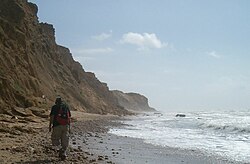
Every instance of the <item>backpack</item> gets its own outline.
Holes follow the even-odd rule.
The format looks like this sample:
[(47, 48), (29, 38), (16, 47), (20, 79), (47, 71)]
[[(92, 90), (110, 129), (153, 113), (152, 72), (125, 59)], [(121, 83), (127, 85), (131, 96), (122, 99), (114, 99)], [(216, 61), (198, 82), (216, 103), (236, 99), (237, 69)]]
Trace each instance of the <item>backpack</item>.
[(61, 125), (69, 125), (70, 123), (70, 116), (69, 109), (65, 106), (67, 105), (61, 104), (60, 103), (59, 108), (57, 114), (55, 117), (56, 121)]

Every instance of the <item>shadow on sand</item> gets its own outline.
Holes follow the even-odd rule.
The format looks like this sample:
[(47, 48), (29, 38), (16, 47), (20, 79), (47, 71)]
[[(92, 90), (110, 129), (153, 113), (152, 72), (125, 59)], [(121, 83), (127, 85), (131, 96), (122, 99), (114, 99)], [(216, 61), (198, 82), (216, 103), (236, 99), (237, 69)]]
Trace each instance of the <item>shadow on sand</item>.
[(44, 160), (30, 161), (25, 161), (17, 162), (17, 164), (48, 164), (58, 162), (58, 160), (46, 159)]

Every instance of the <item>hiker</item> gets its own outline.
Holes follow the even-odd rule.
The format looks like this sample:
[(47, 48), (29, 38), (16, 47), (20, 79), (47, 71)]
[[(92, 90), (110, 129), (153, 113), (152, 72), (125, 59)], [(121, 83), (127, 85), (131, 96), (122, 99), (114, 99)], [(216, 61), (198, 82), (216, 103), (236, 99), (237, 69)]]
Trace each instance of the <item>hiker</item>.
[(66, 158), (66, 151), (69, 144), (70, 123), (70, 119), (71, 115), (68, 105), (64, 102), (62, 101), (61, 97), (57, 97), (55, 102), (55, 106), (54, 104), (51, 109), (50, 116), (49, 131), (53, 130), (52, 131), (51, 138), (53, 147), (54, 146), (61, 146), (61, 148), (59, 151), (59, 157), (63, 160), (67, 159)]

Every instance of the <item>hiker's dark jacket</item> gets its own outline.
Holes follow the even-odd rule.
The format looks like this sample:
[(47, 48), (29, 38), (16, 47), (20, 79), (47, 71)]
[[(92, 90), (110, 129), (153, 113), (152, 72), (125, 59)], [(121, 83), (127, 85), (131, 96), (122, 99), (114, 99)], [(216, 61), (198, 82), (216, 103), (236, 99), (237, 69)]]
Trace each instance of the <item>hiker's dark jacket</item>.
[(53, 116), (54, 117), (53, 122), (53, 127), (60, 125), (60, 123), (56, 120), (56, 116), (58, 115), (60, 108), (62, 108), (66, 109), (69, 113), (69, 117), (71, 117), (71, 113), (67, 104), (65, 103), (60, 103), (62, 104), (57, 104), (53, 105), (51, 109), (50, 116)]

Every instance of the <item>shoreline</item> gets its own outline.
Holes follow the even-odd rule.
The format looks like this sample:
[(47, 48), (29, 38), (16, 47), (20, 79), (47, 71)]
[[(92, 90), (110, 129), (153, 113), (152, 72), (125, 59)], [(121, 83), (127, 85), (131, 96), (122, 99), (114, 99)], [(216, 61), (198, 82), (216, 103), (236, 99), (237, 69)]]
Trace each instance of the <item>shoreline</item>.
[(125, 164), (129, 163), (134, 164), (143, 164), (147, 163), (158, 164), (163, 164), (167, 163), (172, 164), (181, 164), (185, 163), (200, 164), (222, 164), (235, 163), (229, 161), (218, 158), (214, 156), (207, 156), (197, 151), (186, 150), (182, 150), (174, 148), (157, 146), (150, 144), (144, 143), (143, 140), (134, 138), (126, 137), (122, 137), (107, 133), (108, 134), (103, 134), (97, 137), (92, 137), (88, 136), (88, 143), (84, 145), (78, 142), (77, 141), (76, 145), (81, 147), (85, 147), (84, 151), (86, 150), (94, 154), (99, 154), (104, 157), (107, 156), (112, 162), (121, 164)]
[[(208, 154), (202, 152), (198, 150), (192, 150), (167, 147), (158, 146), (143, 142), (143, 139), (119, 136), (106, 132), (105, 133), (91, 134), (84, 135), (80, 135), (75, 138), (75, 146), (83, 148), (84, 151), (88, 151), (93, 154), (98, 154), (102, 157), (108, 157), (112, 162), (120, 164), (128, 164), (126, 163), (135, 164), (143, 164), (147, 163), (158, 164), (166, 164), (164, 163), (173, 164), (185, 164), (183, 163), (197, 164), (243, 164), (243, 162), (231, 161), (222, 157)], [(122, 126), (120, 123), (114, 126)], [(102, 163), (100, 160), (98, 163)]]
[(74, 111), (72, 114), (73, 121), (71, 130), (72, 130), (70, 137), (70, 143), (68, 151), (68, 158), (64, 162), (59, 160), (57, 151), (51, 147), (50, 134), (48, 131), (48, 120), (44, 119), (39, 123), (34, 123), (30, 125), (37, 132), (31, 133), (22, 133), (21, 135), (5, 133), (1, 133), (0, 163), (7, 164), (11, 163), (24, 164), (22, 163), (30, 164), (53, 163), (67, 164), (76, 163), (101, 163), (113, 163), (121, 164), (134, 163), (138, 164), (143, 163), (166, 163), (181, 164), (185, 163), (200, 164), (200, 163), (207, 164), (225, 164), (229, 163), (236, 164), (243, 164), (240, 162), (231, 162), (215, 156), (210, 156), (201, 152), (193, 150), (183, 150), (175, 148), (156, 146), (146, 143), (141, 139), (117, 136), (108, 132), (111, 127), (122, 126), (121, 120), (125, 118), (112, 115), (103, 115), (83, 113)]

